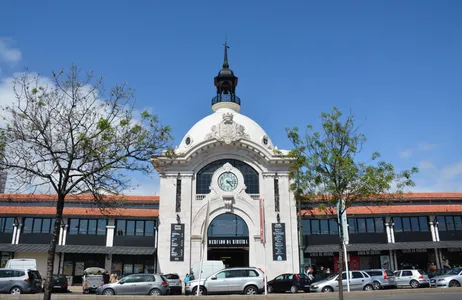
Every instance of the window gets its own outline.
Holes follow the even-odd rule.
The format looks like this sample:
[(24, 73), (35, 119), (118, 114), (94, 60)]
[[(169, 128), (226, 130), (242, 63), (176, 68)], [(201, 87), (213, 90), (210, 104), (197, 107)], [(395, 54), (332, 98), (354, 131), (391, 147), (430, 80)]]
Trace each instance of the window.
[(70, 219), (69, 223), (69, 227), (68, 231), (70, 235), (105, 235), (106, 233), (107, 220), (103, 219)]
[(364, 278), (361, 272), (359, 272), (353, 271), (352, 274), (352, 279), (362, 279)]
[(375, 218), (375, 229), (377, 233), (383, 233), (384, 231), (384, 219), (382, 218)]
[(407, 276), (412, 276), (412, 271), (402, 271), (402, 276), (401, 274), (402, 277)]
[(26, 218), (24, 219), (23, 228), (23, 233), (40, 233), (49, 234), (53, 232), (53, 227), (55, 222), (55, 218)]
[(223, 159), (212, 162), (203, 168), (197, 173), (196, 186), (196, 194), (208, 194), (210, 191), (210, 186), (213, 174), (216, 170), (220, 168), (226, 163), (230, 163), (234, 167), (238, 169), (243, 175), (245, 184), (247, 188), (245, 193), (252, 194), (259, 194), (259, 176), (258, 172), (249, 165), (241, 161), (232, 159)]
[(366, 229), (368, 233), (375, 233), (375, 220), (372, 218), (367, 218), (366, 221), (366, 228), (368, 229)]
[(14, 218), (0, 218), (0, 232), (5, 233), (12, 233), (13, 231)]
[(323, 234), (329, 234), (329, 224), (327, 219), (318, 220), (320, 221), (320, 233)]
[(393, 217), (394, 229), (395, 232), (427, 232), (429, 231), (428, 224), (428, 218), (425, 216), (420, 216), (418, 217)]
[(279, 189), (279, 182), (276, 174), (275, 178), (274, 179), (274, 195), (275, 207), (275, 211), (278, 212), (280, 211), (279, 200), (280, 200)]
[(154, 236), (154, 231), (155, 221), (151, 220), (152, 221), (138, 220), (131, 220), (117, 219), (116, 222), (116, 226), (117, 230), (116, 230), (115, 234), (119, 236)]
[(402, 222), (400, 217), (393, 217), (394, 229), (395, 232), (401, 232), (403, 231), (403, 227)]
[(228, 276), (226, 276), (226, 272), (221, 272), (217, 274), (216, 277), (218, 279), (224, 279)]
[(348, 218), (348, 223), (349, 233), (356, 233), (357, 231), (356, 223), (356, 219), (354, 218), (350, 218), (349, 220)]
[(419, 220), (420, 231), (424, 232), (428, 232), (429, 231), (428, 224), (428, 218), (424, 216), (420, 216), (419, 218), (418, 216)]
[(180, 178), (177, 178), (176, 183), (176, 212), (181, 212), (181, 199), (182, 185), (181, 187), (182, 182)]
[(462, 230), (462, 216), (439, 216), (437, 217), (438, 227), (439, 231), (458, 231)]
[(304, 235), (337, 235), (338, 233), (338, 227), (337, 223), (335, 219), (305, 219), (303, 220), (302, 221), (302, 230)]

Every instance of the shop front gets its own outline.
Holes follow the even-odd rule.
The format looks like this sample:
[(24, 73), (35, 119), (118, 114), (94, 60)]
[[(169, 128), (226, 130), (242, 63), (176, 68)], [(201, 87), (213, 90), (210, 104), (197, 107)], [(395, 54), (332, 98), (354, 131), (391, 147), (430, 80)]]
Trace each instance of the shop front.
[(72, 284), (82, 284), (82, 277), (86, 268), (93, 267), (105, 268), (105, 254), (93, 254), (71, 253), (64, 253), (63, 270), (63, 275), (69, 278)]
[(451, 268), (458, 267), (462, 266), (462, 248), (458, 247), (456, 248), (452, 248), (442, 249), (440, 250), (442, 255), (442, 268)]
[(436, 257), (434, 249), (418, 248), (408, 249), (396, 250), (396, 257), (398, 265), (398, 269), (421, 269), (427, 271), (429, 264), (436, 262)]
[(112, 258), (111, 273), (117, 274), (121, 278), (128, 275), (132, 274), (143, 273), (148, 273), (152, 274), (155, 273), (155, 255), (113, 255)]

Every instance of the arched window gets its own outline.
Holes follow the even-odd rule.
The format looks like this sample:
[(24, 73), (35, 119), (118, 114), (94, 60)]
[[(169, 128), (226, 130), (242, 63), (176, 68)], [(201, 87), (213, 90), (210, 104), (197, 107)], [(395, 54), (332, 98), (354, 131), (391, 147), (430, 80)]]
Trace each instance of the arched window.
[(213, 175), (215, 171), (221, 167), (226, 163), (230, 163), (234, 167), (238, 169), (243, 175), (245, 184), (247, 188), (245, 193), (252, 194), (259, 194), (259, 175), (257, 171), (247, 164), (241, 161), (233, 159), (222, 159), (213, 162), (204, 167), (197, 173), (196, 182), (196, 194), (208, 194), (210, 191), (211, 180)]
[(229, 213), (225, 213), (220, 215), (213, 219), (208, 228), (208, 232), (207, 233), (208, 237), (248, 237), (249, 235), (247, 224), (245, 222), (241, 217), (235, 214)]

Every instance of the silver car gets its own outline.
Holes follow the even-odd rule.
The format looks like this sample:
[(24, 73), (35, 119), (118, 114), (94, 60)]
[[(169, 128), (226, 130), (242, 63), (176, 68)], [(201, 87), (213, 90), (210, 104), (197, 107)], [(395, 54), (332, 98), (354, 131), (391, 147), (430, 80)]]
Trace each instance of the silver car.
[(370, 269), (368, 270), (362, 270), (365, 272), (373, 279), (373, 286), (375, 290), (378, 290), (384, 288), (396, 288), (397, 286), (396, 278), (391, 270), (383, 269)]
[(244, 267), (242, 268), (230, 268), (221, 270), (204, 279), (201, 279), (199, 285), (199, 280), (193, 280), (187, 283), (185, 289), (185, 295), (195, 295), (199, 286), (199, 293), (204, 295), (209, 294), (260, 294), (264, 289), (264, 274), (260, 269), (251, 267)]
[(445, 288), (452, 287), (461, 287), (462, 283), (462, 268), (458, 267), (460, 268), (454, 268), (444, 275), (434, 277), (430, 279), (430, 286), (433, 287)]
[(42, 279), (38, 271), (33, 270), (14, 268), (16, 269), (0, 269), (0, 292), (3, 293), (17, 294), (28, 293), (36, 293), (41, 292), (42, 288)]
[(162, 275), (156, 274), (133, 274), (128, 276), (127, 276), (114, 283), (106, 284), (97, 288), (95, 294), (100, 295), (150, 295), (154, 296), (167, 295), (169, 294), (169, 286), (167, 281)]
[(396, 280), (398, 286), (409, 286), (413, 288), (418, 288), (424, 286), (429, 286), (430, 281), (428, 276), (423, 270), (419, 269), (406, 269), (404, 270), (399, 270), (394, 272), (394, 273)]
[[(360, 290), (373, 291), (373, 280), (366, 272), (362, 271), (349, 271), (349, 280), (350, 290)], [(333, 274), (325, 279), (311, 284), (310, 289), (313, 292), (331, 292), (338, 291), (338, 274)], [(346, 272), (342, 272), (342, 279), (343, 289), (346, 290), (347, 288)]]

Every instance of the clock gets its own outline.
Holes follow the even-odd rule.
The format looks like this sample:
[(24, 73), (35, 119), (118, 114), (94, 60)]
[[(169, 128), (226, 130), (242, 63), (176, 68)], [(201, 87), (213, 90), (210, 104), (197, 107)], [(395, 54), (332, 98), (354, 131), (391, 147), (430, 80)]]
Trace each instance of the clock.
[(223, 172), (218, 178), (218, 185), (222, 190), (226, 192), (230, 192), (236, 189), (238, 184), (238, 179), (236, 175), (234, 173), (230, 172)]

